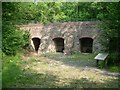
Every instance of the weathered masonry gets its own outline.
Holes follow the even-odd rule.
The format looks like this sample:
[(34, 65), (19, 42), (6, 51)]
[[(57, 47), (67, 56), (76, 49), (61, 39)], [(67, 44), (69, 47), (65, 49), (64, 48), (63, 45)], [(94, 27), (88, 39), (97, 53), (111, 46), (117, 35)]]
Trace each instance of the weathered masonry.
[(100, 44), (98, 43), (99, 31), (99, 30), (96, 25), (97, 25), (97, 22), (95, 21), (85, 21), (81, 22), (73, 22), (55, 23), (45, 25), (41, 24), (36, 24), (20, 25), (20, 28), (24, 30), (26, 30), (30, 32), (30, 36), (31, 46), (33, 47), (34, 51), (38, 52), (38, 54), (50, 52), (62, 52), (66, 54), (69, 54), (73, 52), (91, 53), (98, 52), (100, 51)]

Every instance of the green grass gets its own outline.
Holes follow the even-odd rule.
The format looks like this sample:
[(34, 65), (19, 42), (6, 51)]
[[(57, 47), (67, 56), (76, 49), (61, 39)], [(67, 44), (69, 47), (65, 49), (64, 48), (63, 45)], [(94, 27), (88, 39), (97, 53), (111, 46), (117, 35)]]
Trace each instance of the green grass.
[(2, 84), (4, 88), (6, 86), (17, 80), (18, 75), (22, 73), (21, 72), (19, 65), (21, 59), (19, 54), (15, 56), (9, 56), (3, 55), (3, 59), (2, 70)]
[(120, 72), (120, 66), (108, 66), (107, 69), (108, 70), (112, 72)]
[(71, 55), (71, 58), (65, 58), (68, 60), (94, 60), (94, 58), (96, 55), (97, 54), (89, 53), (75, 53)]
[[(3, 87), (29, 87), (35, 88), (33, 87), (46, 88), (58, 88), (56, 87), (63, 88), (88, 88), (107, 87), (118, 87), (117, 84), (117, 79), (118, 78), (104, 75), (102, 75), (99, 73), (95, 73), (94, 71), (84, 70), (81, 68), (81, 64), (83, 65), (80, 61), (79, 67), (74, 66), (78, 63), (73, 63), (73, 66), (70, 61), (68, 64), (68, 60), (70, 59), (76, 62), (77, 60), (88, 62), (87, 60), (91, 60), (91, 62), (95, 55), (93, 54), (83, 54), (77, 53), (67, 56), (60, 53), (49, 53), (38, 57), (31, 57), (21, 58), (21, 55), (23, 54), (18, 54), (15, 56), (9, 56), (3, 55), (3, 77), (2, 76), (3, 82)], [(61, 59), (67, 62), (61, 62), (60, 59)], [(54, 60), (57, 59), (59, 60)]]
[(2, 52), (0, 48), (0, 90), (2, 86)]
[(74, 53), (71, 55), (65, 55), (62, 53), (46, 53), (48, 54), (44, 54), (41, 56), (46, 57), (53, 59), (58, 59), (58, 60), (62, 58), (64, 60), (94, 60), (94, 58), (96, 55), (97, 54), (89, 53)]

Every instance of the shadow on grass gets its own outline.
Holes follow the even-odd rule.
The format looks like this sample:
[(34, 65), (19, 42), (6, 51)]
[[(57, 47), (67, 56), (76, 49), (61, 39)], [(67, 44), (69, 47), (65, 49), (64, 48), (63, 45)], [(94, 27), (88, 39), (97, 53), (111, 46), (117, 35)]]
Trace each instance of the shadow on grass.
[[(21, 62), (21, 57), (20, 59), (19, 55), (17, 56), (3, 56), (2, 74), (2, 87), (5, 88), (17, 87), (19, 88), (24, 87), (22, 88), (27, 87), (34, 87), (32, 88), (37, 87), (41, 88), (52, 87), (57, 87), (56, 83), (57, 81), (57, 77), (48, 72), (40, 73), (35, 73), (34, 71), (28, 70), (26, 71), (21, 68), (21, 63), (23, 66), (23, 63), (27, 64), (25, 65), (29, 64), (22, 61)], [(33, 58), (30, 62), (36, 62)]]
[[(75, 79), (70, 82), (69, 85), (66, 85), (62, 87), (65, 88), (63, 87), (72, 88), (87, 88), (89, 90), (89, 89), (100, 88), (110, 88), (119, 89), (120, 88), (119, 85), (119, 81), (113, 79), (111, 80), (107, 80), (103, 82), (98, 82), (92, 81), (88, 79), (84, 78), (80, 78), (82, 79)], [(114, 84), (113, 85), (113, 83), (114, 83)]]
[(102, 82), (98, 82), (92, 81), (86, 78), (76, 79), (71, 79), (67, 84), (63, 83), (62, 85), (59, 85), (58, 82), (61, 82), (59, 78), (51, 73), (50, 72), (38, 73), (34, 73), (34, 71), (22, 71), (19, 66), (17, 66), (13, 64), (11, 65), (13, 66), (11, 66), (3, 72), (3, 88), (86, 88), (90, 89), (95, 88), (119, 88), (119, 81), (115, 79), (106, 80)]
[(7, 65), (3, 71), (3, 72), (2, 76), (3, 74), (2, 80), (3, 78), (2, 83), (2, 87), (5, 88), (13, 88), (11, 87), (16, 88), (31, 88), (29, 87), (33, 88), (37, 88), (35, 87), (42, 88), (46, 88), (46, 87), (48, 88), (53, 87), (53, 88), (57, 87), (56, 83), (57, 81), (57, 77), (48, 72), (40, 73), (38, 73), (38, 74), (31, 71), (22, 71), (18, 65), (12, 63), (12, 65), (11, 63), (8, 67)]
[(59, 61), (69, 66), (72, 66), (77, 68), (86, 67), (86, 66), (89, 67), (96, 67), (96, 60), (94, 60), (94, 56), (96, 55), (92, 54), (74, 54), (70, 56), (67, 56), (62, 53), (59, 53), (55, 54), (46, 54), (42, 56), (45, 57), (49, 59), (51, 59), (55, 61)]
[(2, 71), (2, 87), (5, 87), (10, 84), (14, 82), (14, 80), (15, 82), (17, 77), (21, 72), (21, 71), (18, 65), (16, 65), (18, 64), (10, 61), (11, 60), (7, 61), (7, 60), (3, 62), (3, 64), (2, 68), (3, 66)]
[[(70, 80), (71, 81), (66, 83), (68, 84), (65, 84), (64, 81), (62, 85), (59, 84), (59, 82), (61, 82), (60, 78), (52, 74), (54, 73), (50, 72), (46, 72), (48, 71), (44, 72), (38, 73), (31, 70), (30, 69), (26, 70), (22, 70), (19, 64), (21, 62), (13, 61), (15, 62), (8, 60), (10, 61), (5, 63), (7, 64), (3, 65), (3, 74), (2, 72), (3, 78), (2, 76), (3, 80), (2, 82), (3, 88), (12, 88), (10, 87), (15, 88), (118, 88), (118, 80), (115, 79), (111, 80), (107, 80), (103, 82), (98, 82), (92, 81), (88, 79), (84, 78), (78, 79), (74, 79)], [(30, 62), (37, 62), (34, 59)]]

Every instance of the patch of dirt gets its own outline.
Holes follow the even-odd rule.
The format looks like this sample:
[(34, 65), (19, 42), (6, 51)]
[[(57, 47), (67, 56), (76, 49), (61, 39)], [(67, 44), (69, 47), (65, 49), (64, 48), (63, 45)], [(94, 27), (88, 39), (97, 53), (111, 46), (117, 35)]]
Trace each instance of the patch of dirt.
[[(54, 80), (55, 78), (55, 82), (56, 86), (51, 86), (51, 84), (47, 83), (47, 82), (43, 84), (47, 84), (45, 86), (41, 84), (42, 85), (37, 85), (40, 87), (52, 87), (52, 88), (57, 87), (66, 87), (71, 88), (76, 87), (80, 88), (83, 87), (87, 88), (90, 87), (94, 88), (96, 87), (101, 88), (99, 87), (117, 88), (119, 87), (118, 83), (119, 75), (120, 75), (119, 73), (115, 73), (109, 72), (105, 70), (99, 69), (96, 66), (96, 62), (93, 60), (64, 60), (62, 59), (67, 57), (64, 56), (61, 58), (54, 56), (56, 58), (51, 58), (40, 56), (34, 53), (31, 53), (31, 54), (23, 56), (24, 61), (25, 60), (27, 59), (26, 64), (25, 62), (24, 67), (21, 67), (26, 71), (30, 71), (37, 74), (46, 74), (55, 76), (56, 77), (50, 82), (54, 82)], [(34, 60), (30, 62), (31, 58), (34, 58)], [(41, 80), (41, 76), (39, 76), (38, 80)], [(43, 81), (45, 78), (46, 77), (43, 77)], [(25, 68), (28, 67), (30, 68)], [(34, 86), (36, 85), (35, 83)]]

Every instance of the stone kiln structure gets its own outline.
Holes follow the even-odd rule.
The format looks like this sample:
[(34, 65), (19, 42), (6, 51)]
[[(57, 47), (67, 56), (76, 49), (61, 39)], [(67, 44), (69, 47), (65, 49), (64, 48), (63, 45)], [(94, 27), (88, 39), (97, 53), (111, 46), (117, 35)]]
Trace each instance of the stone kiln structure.
[(24, 30), (26, 30), (30, 32), (30, 37), (31, 45), (36, 52), (40, 54), (46, 53), (49, 52), (62, 52), (66, 54), (71, 54), (73, 52), (77, 52), (90, 53), (99, 52), (100, 50), (100, 44), (98, 43), (99, 31), (99, 30), (96, 25), (97, 25), (97, 22), (95, 21), (85, 21), (81, 22), (69, 22), (59, 23), (55, 23), (44, 25), (40, 24), (36, 24), (20, 25), (20, 28)]

